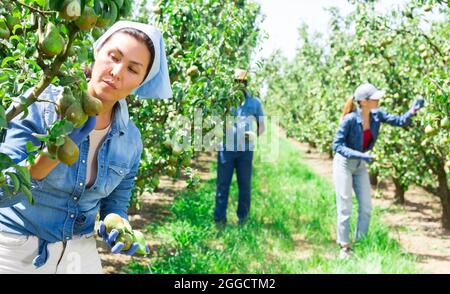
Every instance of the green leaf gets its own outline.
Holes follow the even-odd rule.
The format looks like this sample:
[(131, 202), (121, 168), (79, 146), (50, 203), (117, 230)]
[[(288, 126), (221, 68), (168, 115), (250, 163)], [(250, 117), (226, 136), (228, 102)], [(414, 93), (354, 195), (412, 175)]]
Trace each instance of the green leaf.
[(0, 153), (0, 170), (3, 170), (8, 168), (14, 165), (14, 163), (9, 156), (3, 153)]
[(31, 187), (31, 176), (29, 171), (27, 167), (23, 166), (16, 165), (14, 166), (16, 170), (18, 175), (20, 176), (22, 181), (27, 187)]
[(33, 133), (32, 135), (40, 141), (47, 142), (48, 140), (48, 134), (41, 134)]
[(7, 63), (12, 61), (13, 62), (17, 60), (17, 57), (13, 56), (6, 56), (8, 57), (4, 58), (1, 64), (1, 67), (5, 67), (7, 64)]
[(1, 104), (0, 107), (0, 129), (3, 128), (7, 128), (6, 113), (4, 108)]
[(5, 72), (2, 70), (0, 72), (0, 83), (5, 82), (3, 81), (8, 81), (8, 79), (9, 75)]
[(52, 11), (53, 10), (59, 11), (61, 9), (64, 2), (65, 1), (59, 0), (49, 0), (49, 7)]
[(4, 192), (4, 193), (7, 197), (11, 197), (14, 195), (11, 192), (10, 188), (9, 187), (6, 183), (2, 184), (1, 183), (0, 188), (2, 188)]
[(30, 141), (29, 140), (26, 144), (26, 149), (27, 153), (32, 153), (37, 151), (38, 149), (39, 151), (40, 146), (36, 146)]
[(37, 3), (39, 6), (44, 7), (45, 7), (46, 3), (46, 0), (34, 0), (33, 2)]
[(36, 156), (32, 154), (29, 154), (27, 158), (27, 161), (32, 165), (36, 164), (35, 163)]

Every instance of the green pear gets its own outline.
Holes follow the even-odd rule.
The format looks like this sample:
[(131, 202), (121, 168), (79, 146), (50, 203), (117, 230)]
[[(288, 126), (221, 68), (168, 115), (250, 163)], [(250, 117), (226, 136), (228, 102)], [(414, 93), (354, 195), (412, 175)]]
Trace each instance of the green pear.
[(66, 20), (71, 21), (72, 21), (80, 17), (81, 13), (81, 7), (80, 0), (65, 0), (60, 11), (59, 12), (59, 16)]
[(76, 26), (80, 29), (83, 30), (88, 30), (92, 29), (95, 25), (97, 21), (98, 16), (96, 14), (93, 8), (86, 5), (80, 17), (76, 20), (75, 21)]
[(103, 12), (101, 16), (99, 16), (96, 23), (96, 27), (103, 28), (112, 24), (115, 22), (118, 16), (119, 10), (116, 4), (117, 3), (111, 2), (107, 7), (107, 9)]
[(146, 243), (145, 237), (143, 233), (137, 230), (133, 230), (133, 234), (134, 242), (138, 243), (139, 246), (136, 252), (136, 253), (140, 254), (145, 255), (147, 254), (146, 247), (147, 244)]
[(115, 243), (119, 242), (123, 242), (124, 244), (124, 246), (122, 250), (125, 251), (130, 249), (134, 241), (134, 239), (132, 235), (128, 233), (122, 233), (116, 238)]
[(112, 1), (116, 4), (118, 9), (122, 8), (123, 4), (124, 4), (124, 0), (114, 0)]
[(57, 150), (57, 157), (59, 161), (69, 166), (73, 164), (78, 160), (79, 154), (79, 150), (76, 144), (67, 136), (66, 135), (64, 144), (58, 147)]
[(6, 22), (4, 18), (0, 18), (0, 38), (3, 39), (8, 39), (10, 36), (10, 32)]
[(99, 114), (102, 110), (103, 106), (102, 101), (97, 98), (91, 96), (85, 91), (83, 91), (81, 100), (84, 112), (89, 116), (95, 116)]
[(11, 33), (12, 31), (13, 33), (14, 26), (20, 24), (20, 19), (12, 15), (6, 15), (6, 22), (8, 27)]
[(64, 87), (64, 88), (63, 92), (58, 95), (57, 100), (57, 110), (58, 114), (62, 117), (64, 116), (67, 110), (72, 104), (76, 102), (76, 98), (74, 97), (72, 92), (69, 87)]
[(78, 128), (82, 126), (87, 120), (88, 116), (84, 111), (81, 105), (82, 104), (77, 101), (76, 102), (69, 106), (66, 111), (64, 117), (65, 118), (73, 123), (74, 128)]
[(106, 228), (106, 232), (109, 233), (114, 229), (121, 229), (123, 226), (123, 220), (121, 216), (112, 212), (105, 217), (103, 221)]
[(39, 46), (44, 53), (48, 57), (52, 57), (59, 54), (63, 51), (65, 44), (64, 38), (60, 34), (59, 29), (50, 21), (46, 26), (44, 34), (39, 34)]

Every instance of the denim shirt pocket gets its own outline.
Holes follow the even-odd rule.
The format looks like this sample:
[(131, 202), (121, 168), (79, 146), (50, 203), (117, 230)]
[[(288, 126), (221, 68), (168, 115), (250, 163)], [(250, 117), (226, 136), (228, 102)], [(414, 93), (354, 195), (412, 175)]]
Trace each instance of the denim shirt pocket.
[(130, 168), (128, 165), (124, 164), (110, 163), (108, 167), (107, 174), (107, 178), (105, 186), (105, 191), (107, 196), (108, 195), (119, 185), (126, 175), (130, 172)]

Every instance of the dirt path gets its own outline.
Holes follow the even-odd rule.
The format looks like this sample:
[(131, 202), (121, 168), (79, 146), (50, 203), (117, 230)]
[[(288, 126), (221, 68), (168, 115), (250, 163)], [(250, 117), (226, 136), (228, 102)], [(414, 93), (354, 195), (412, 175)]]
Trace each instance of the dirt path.
[[(394, 198), (395, 188), (391, 180), (382, 182), (383, 189), (377, 190), (373, 199), (373, 204), (383, 209), (383, 217), (382, 221), (391, 228), (391, 237), (399, 241), (405, 251), (416, 255), (423, 272), (431, 273), (450, 274), (450, 232), (443, 230), (440, 221), (441, 210), (439, 199), (435, 196), (430, 194), (419, 188), (410, 189), (405, 195), (406, 202), (404, 206), (394, 205)], [(310, 148), (307, 144), (300, 143), (293, 139), (288, 139), (295, 146), (305, 154), (301, 157), (301, 161), (309, 165), (314, 172), (330, 182), (332, 182), (332, 161), (328, 156)], [(280, 134), (286, 138), (285, 132), (280, 129)]]
[[(142, 206), (141, 210), (134, 212), (129, 212), (129, 220), (132, 227), (145, 233), (145, 226), (152, 223), (157, 222), (162, 220), (170, 214), (170, 208), (178, 192), (186, 188), (186, 183), (184, 178), (174, 181), (167, 177), (161, 177), (160, 182), (160, 187), (153, 194), (145, 193), (142, 197)], [(121, 254), (110, 254), (110, 250), (107, 246), (101, 239), (97, 237), (97, 246), (101, 259), (104, 274), (115, 274), (122, 273), (122, 267), (131, 262), (131, 257)], [(209, 163), (215, 158), (210, 154), (202, 154), (195, 162), (195, 166), (191, 166), (196, 170), (202, 181), (209, 179)], [(151, 251), (155, 250), (159, 245), (157, 241), (148, 236), (147, 238)], [(133, 259), (142, 264), (148, 264), (149, 258), (137, 256)]]

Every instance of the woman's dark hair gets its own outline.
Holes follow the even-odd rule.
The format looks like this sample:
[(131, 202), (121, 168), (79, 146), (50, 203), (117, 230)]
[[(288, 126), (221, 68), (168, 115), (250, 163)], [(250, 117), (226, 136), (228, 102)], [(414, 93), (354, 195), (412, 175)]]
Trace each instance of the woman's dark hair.
[[(145, 76), (144, 77), (144, 81), (147, 76), (153, 65), (155, 56), (155, 50), (153, 42), (148, 36), (148, 35), (137, 29), (131, 28), (123, 28), (119, 30), (110, 35), (101, 45), (98, 49), (99, 50), (107, 43), (112, 36), (118, 33), (124, 33), (129, 35), (133, 37), (137, 40), (145, 44), (150, 54), (150, 58), (149, 63), (147, 67)], [(84, 70), (85, 75), (89, 79), (91, 78), (92, 70), (92, 65), (90, 66), (86, 66)]]

